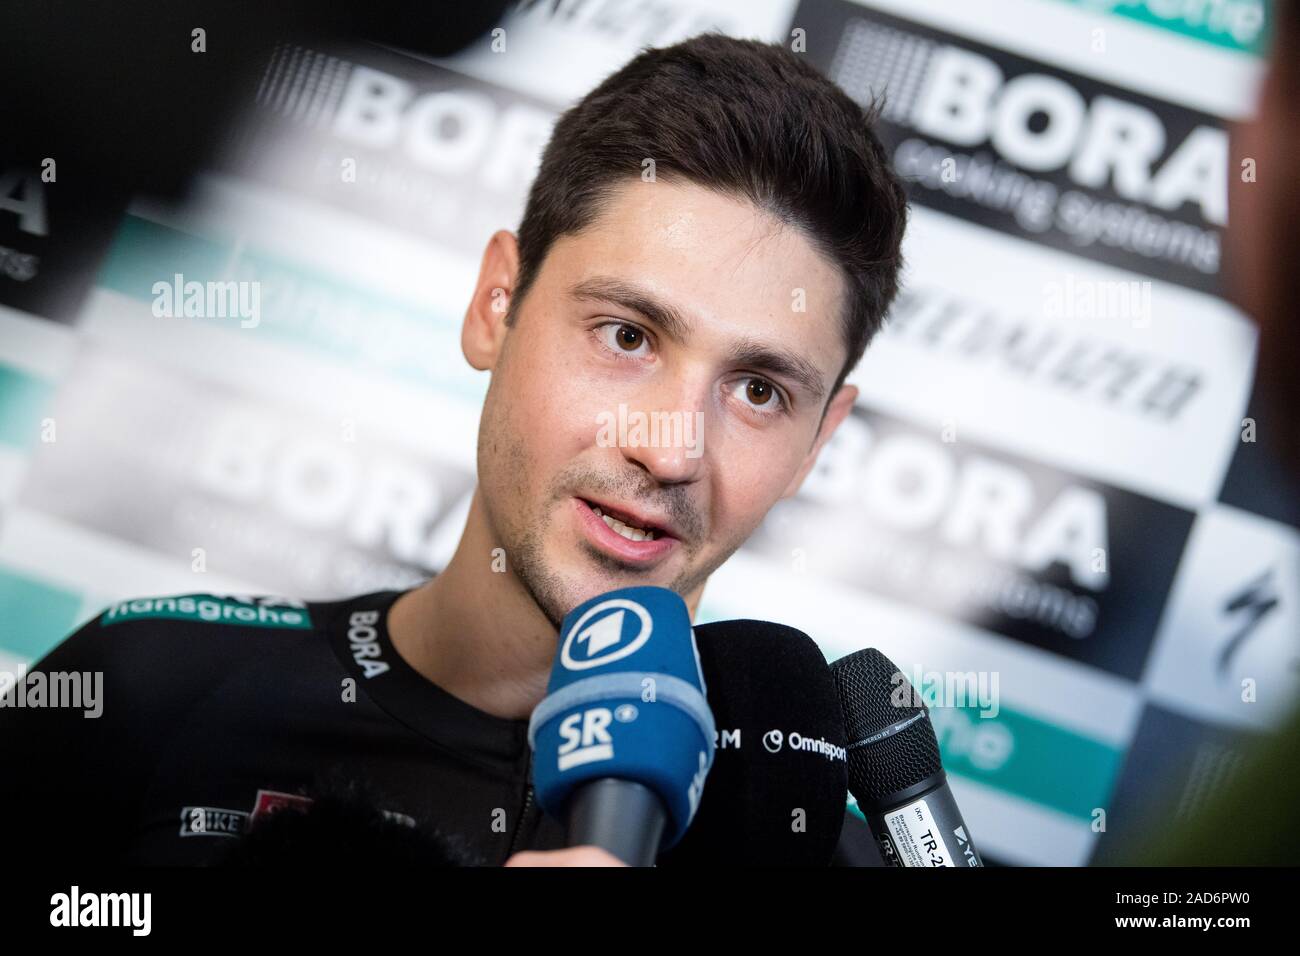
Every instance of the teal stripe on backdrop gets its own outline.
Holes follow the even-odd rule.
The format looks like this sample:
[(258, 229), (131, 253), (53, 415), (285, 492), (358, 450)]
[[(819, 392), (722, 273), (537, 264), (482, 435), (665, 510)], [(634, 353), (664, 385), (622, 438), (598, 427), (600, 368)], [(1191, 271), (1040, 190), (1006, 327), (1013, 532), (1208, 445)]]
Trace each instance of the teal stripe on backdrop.
[(51, 383), (24, 370), (6, 365), (0, 365), (0, 444), (23, 450), (28, 449), (40, 439), (42, 419), (48, 414), (51, 398), (55, 390)]
[(0, 566), (0, 650), (30, 662), (36, 662), (73, 631), (79, 623), (83, 596), (24, 574), (12, 568)]
[(1002, 706), (995, 717), (981, 717), (977, 706), (931, 708), (945, 767), (950, 773), (959, 774), (1090, 823), (1095, 810), (1105, 806), (1121, 768), (1124, 751), (1110, 744)]
[(399, 379), (481, 405), (487, 382), (463, 361), (460, 344), (461, 315), (444, 314), (314, 268), (262, 252), (256, 248), (210, 239), (130, 215), (126, 216), (98, 277), (100, 286), (144, 303), (154, 300), (154, 283), (173, 284), (178, 273), (185, 282), (257, 282), (260, 289), (260, 317), (257, 325), (243, 330), (238, 319), (217, 317), (185, 318), (181, 321), (202, 322), (266, 336), (311, 350), (389, 379)]
[(1069, 3), (1098, 12), (1118, 16), (1181, 35), (1190, 39), (1227, 49), (1259, 56), (1266, 54), (1272, 32), (1273, 12), (1270, 0), (1215, 0), (1211, 2), (1169, 2), (1165, 0), (1064, 0)]

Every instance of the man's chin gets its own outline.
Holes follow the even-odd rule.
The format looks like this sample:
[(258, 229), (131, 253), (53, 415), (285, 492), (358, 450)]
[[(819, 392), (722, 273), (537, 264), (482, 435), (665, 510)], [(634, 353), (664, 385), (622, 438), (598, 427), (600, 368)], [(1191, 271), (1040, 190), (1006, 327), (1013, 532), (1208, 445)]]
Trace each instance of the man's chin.
[(602, 594), (622, 588), (652, 586), (673, 589), (676, 582), (675, 569), (663, 566), (647, 569), (632, 567), (600, 553), (588, 553), (586, 548), (579, 548), (583, 558), (575, 563), (565, 562), (562, 568), (551, 567), (552, 574), (562, 582), (560, 603), (565, 607), (561, 617), (574, 607)]

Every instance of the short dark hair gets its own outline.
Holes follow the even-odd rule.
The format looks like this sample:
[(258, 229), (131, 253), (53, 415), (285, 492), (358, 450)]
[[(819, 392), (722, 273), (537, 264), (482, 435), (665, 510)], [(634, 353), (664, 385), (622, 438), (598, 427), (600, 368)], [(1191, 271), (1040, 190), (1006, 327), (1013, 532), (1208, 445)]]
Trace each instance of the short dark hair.
[(876, 103), (864, 109), (802, 58), (779, 45), (707, 33), (668, 47), (644, 50), (560, 116), (544, 151), (518, 233), (520, 273), (507, 321), (510, 325), (555, 239), (581, 230), (598, 216), (614, 185), (641, 175), (643, 159), (653, 158), (656, 179), (680, 179), (747, 200), (786, 223), (796, 225), (839, 270), (848, 292), (841, 321), (848, 357), (831, 394), (840, 387), (881, 325), (897, 290), (907, 206), (904, 190), (873, 127), (878, 111)]

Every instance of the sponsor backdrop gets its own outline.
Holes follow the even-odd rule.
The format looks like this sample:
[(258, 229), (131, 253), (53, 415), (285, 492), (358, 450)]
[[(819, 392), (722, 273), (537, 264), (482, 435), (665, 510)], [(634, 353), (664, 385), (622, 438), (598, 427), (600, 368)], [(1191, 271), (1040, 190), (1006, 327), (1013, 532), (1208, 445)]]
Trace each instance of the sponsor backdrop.
[[(832, 658), (866, 645), (881, 647), (929, 695), (954, 790), (990, 863), (1074, 865), (1106, 860), (1161, 813), (1190, 814), (1295, 701), (1298, 557), (1295, 504), (1252, 424), (1256, 328), (1220, 296), (1227, 177), (1242, 173), (1228, 155), (1227, 123), (1247, 114), (1262, 67), (1269, 13), (1262, 0), (1191, 4), (1104, 0), (598, 2), (522, 5), (506, 17), (503, 35), (441, 62), (374, 45), (322, 50), (285, 41), (266, 64), (258, 93), (182, 204), (162, 205), (144, 194), (88, 203), (29, 169), (0, 170), (0, 670), (21, 670), (112, 600), (199, 591), (321, 598), (413, 585), (442, 567), (455, 544), (473, 483), (476, 422), (487, 380), (462, 362), (457, 333), (483, 245), (494, 228), (516, 226), (541, 147), (558, 112), (645, 45), (663, 45), (707, 29), (791, 43), (856, 99), (886, 93), (881, 131), (913, 197), (905, 293), (854, 378), (862, 399), (796, 500), (783, 503), (707, 588), (703, 618), (766, 617), (808, 630)], [(244, 283), (219, 312), (187, 308), (175, 282)]]

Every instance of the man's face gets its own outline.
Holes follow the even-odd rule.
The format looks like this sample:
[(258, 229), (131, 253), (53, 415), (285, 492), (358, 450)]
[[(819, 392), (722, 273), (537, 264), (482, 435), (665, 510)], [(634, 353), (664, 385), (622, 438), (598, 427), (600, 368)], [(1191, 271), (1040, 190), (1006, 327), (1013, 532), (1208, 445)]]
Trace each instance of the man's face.
[[(756, 528), (775, 501), (797, 490), (818, 449), (852, 402), (852, 389), (842, 390), (819, 433), (823, 409), (846, 356), (839, 325), (843, 284), (836, 270), (803, 236), (745, 201), (726, 197), (694, 185), (634, 180), (619, 188), (600, 217), (583, 232), (556, 240), (492, 361), (492, 376), (479, 431), (478, 474), (486, 515), (513, 571), (556, 627), (573, 605), (613, 588), (657, 584), (690, 598)], [(651, 535), (610, 525), (610, 516)]]

